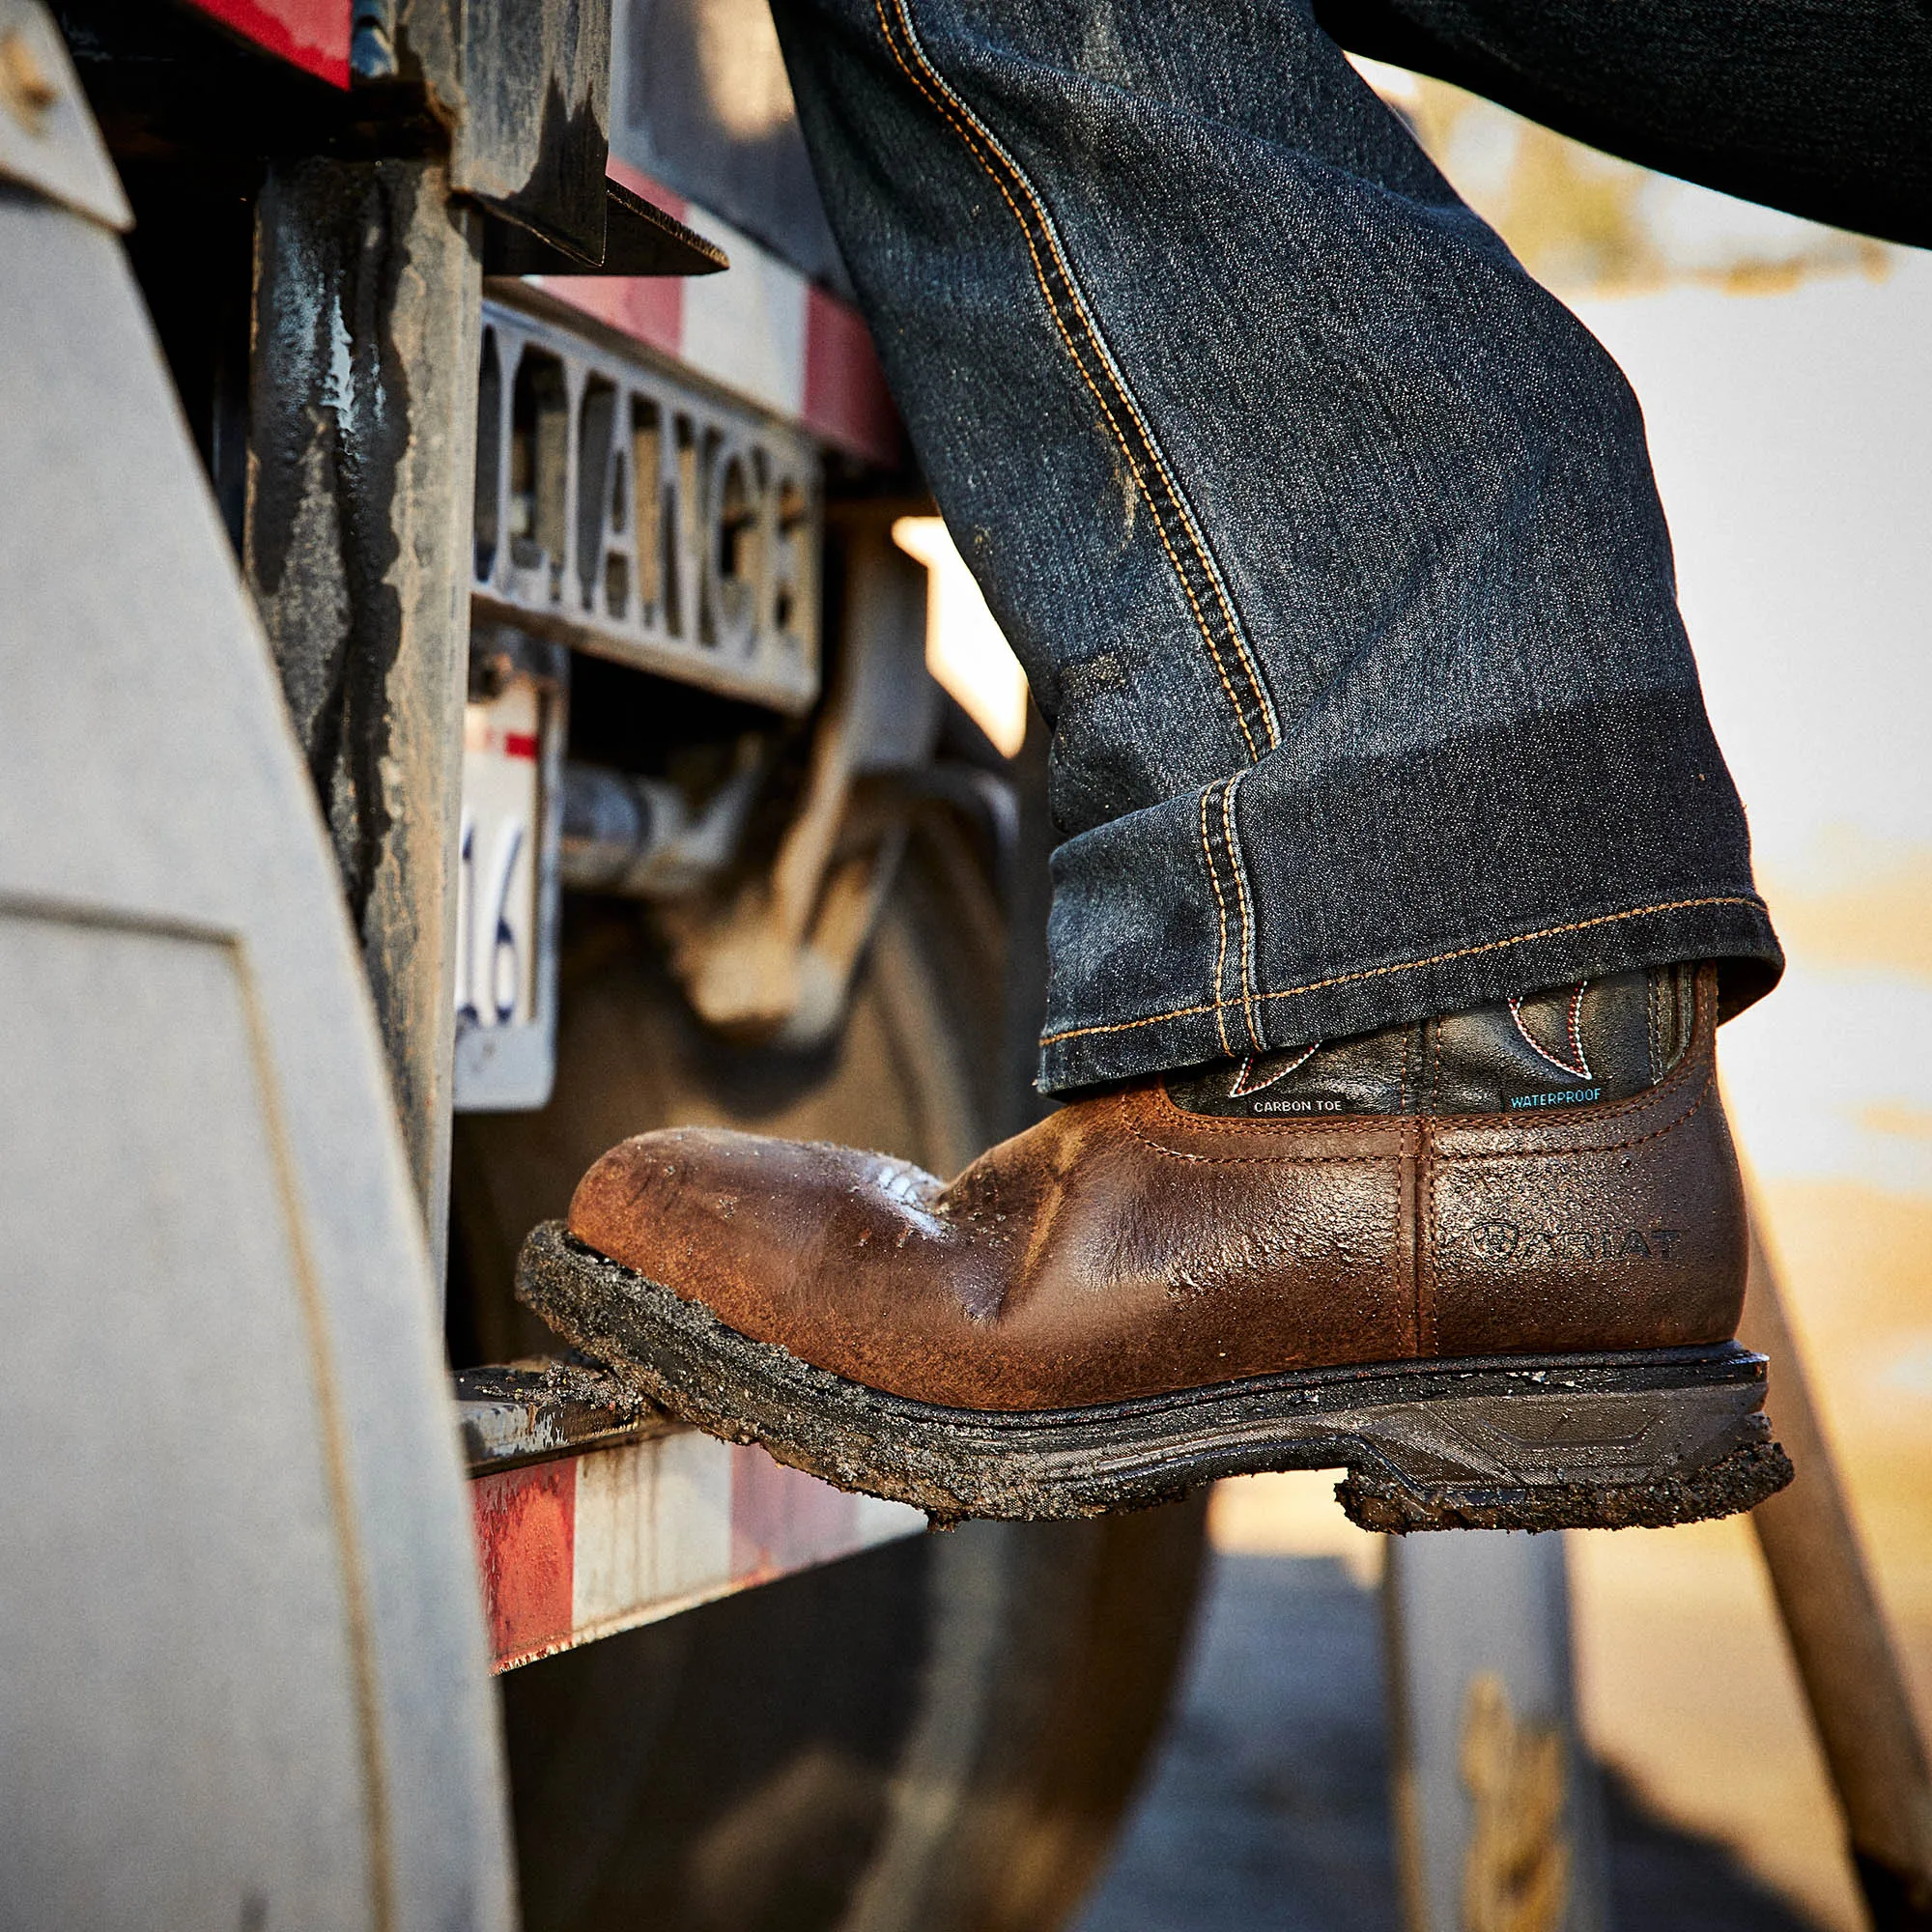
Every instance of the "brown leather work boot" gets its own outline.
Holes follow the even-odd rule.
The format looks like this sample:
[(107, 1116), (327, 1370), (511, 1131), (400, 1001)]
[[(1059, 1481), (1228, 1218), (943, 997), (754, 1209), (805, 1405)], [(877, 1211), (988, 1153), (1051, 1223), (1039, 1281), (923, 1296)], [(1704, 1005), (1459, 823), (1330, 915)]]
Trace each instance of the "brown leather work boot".
[(1610, 1526), (1686, 1521), (1751, 1507), (1791, 1476), (1762, 1414), (1765, 1362), (1733, 1343), (1747, 1266), (1744, 1197), (1715, 1078), (1716, 974), (1712, 969), (1636, 973), (1326, 1046), (1168, 1076), (1080, 1099), (972, 1163), (952, 1184), (875, 1153), (696, 1128), (648, 1133), (614, 1148), (583, 1177), (565, 1225), (543, 1224), (525, 1246), (519, 1292), (551, 1324), (684, 1419), (841, 1485), (910, 1502), (939, 1518), (1079, 1516), (1152, 1504), (1224, 1473), (1347, 1465), (1339, 1497), (1370, 1528)]

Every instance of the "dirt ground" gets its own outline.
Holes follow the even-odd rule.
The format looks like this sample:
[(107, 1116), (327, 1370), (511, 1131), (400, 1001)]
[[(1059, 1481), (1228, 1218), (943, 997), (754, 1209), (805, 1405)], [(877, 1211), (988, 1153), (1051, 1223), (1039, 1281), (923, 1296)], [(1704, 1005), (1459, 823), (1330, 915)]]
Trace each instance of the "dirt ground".
[[(1374, 1590), (1339, 1556), (1219, 1554), (1188, 1684), (1159, 1763), (1114, 1861), (1076, 1932), (1395, 1932), (1401, 1923), (1390, 1841), (1378, 1625)], [(1633, 1778), (1612, 1770), (1603, 1776), (1613, 1920), (1625, 1932), (1798, 1932), (1819, 1923), (1774, 1889), (1719, 1837), (1688, 1830), (1651, 1804)]]

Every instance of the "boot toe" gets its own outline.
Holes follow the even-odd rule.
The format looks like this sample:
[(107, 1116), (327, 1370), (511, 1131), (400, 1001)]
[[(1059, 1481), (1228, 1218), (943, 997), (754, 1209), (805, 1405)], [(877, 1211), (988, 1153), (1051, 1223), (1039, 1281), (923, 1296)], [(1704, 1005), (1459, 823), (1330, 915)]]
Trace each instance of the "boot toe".
[(779, 1342), (816, 1360), (828, 1328), (844, 1328), (854, 1312), (842, 1307), (877, 1257), (945, 1236), (932, 1208), (942, 1189), (937, 1179), (901, 1160), (828, 1144), (782, 1141), (718, 1128), (659, 1129), (611, 1148), (583, 1177), (572, 1200), (566, 1227), (577, 1240), (688, 1300), (701, 1302), (726, 1324), (756, 1339)]

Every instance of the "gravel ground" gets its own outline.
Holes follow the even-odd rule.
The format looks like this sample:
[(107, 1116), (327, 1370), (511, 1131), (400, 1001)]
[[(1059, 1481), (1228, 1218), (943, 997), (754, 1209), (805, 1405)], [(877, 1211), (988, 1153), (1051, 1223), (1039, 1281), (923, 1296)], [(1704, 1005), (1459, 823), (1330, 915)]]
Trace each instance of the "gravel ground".
[[(1401, 1921), (1390, 1846), (1378, 1619), (1376, 1599), (1334, 1558), (1217, 1555), (1185, 1690), (1166, 1744), (1113, 1861), (1074, 1932), (1399, 1932)], [(1720, 1844), (1685, 1834), (1648, 1813), (1629, 1787), (1611, 1774), (1604, 1780), (1615, 1922), (1625, 1932), (1810, 1932), (1814, 1923), (1757, 1883)]]

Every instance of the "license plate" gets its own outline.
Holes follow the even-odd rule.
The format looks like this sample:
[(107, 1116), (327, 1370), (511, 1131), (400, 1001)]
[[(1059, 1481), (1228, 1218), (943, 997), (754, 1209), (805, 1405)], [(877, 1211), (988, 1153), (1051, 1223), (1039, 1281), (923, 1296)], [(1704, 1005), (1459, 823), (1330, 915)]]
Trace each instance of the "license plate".
[(538, 1108), (547, 1102), (554, 1075), (555, 839), (554, 794), (558, 761), (553, 741), (561, 718), (560, 679), (550, 662), (563, 652), (519, 639), (514, 653), (499, 651), (491, 661), (487, 694), (474, 696), (466, 707), (454, 992), (457, 1027), (455, 1103), (460, 1110)]

